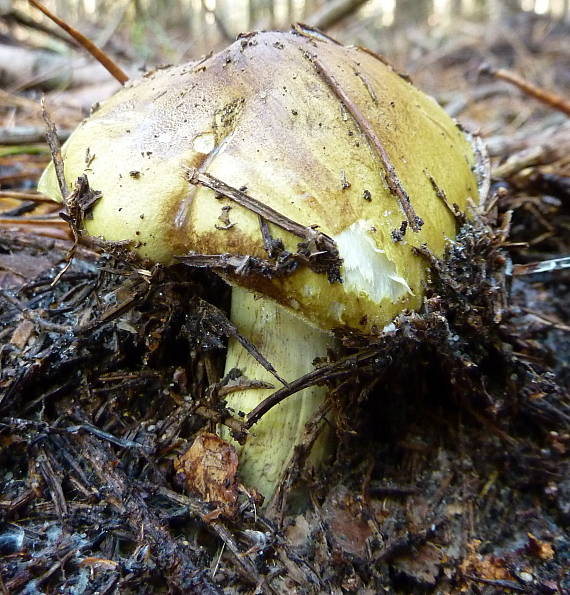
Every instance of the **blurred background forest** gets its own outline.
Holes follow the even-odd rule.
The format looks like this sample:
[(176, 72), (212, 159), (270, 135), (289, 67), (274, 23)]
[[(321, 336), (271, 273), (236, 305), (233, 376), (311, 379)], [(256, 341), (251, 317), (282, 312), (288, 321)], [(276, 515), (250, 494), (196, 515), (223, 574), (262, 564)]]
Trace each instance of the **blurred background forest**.
[[(559, 21), (570, 20), (570, 0), (264, 0), (47, 0), (43, 3), (71, 25), (80, 28), (100, 45), (136, 61), (161, 61), (178, 62), (191, 59), (227, 43), (242, 32), (260, 29), (283, 29), (295, 22), (304, 22), (327, 29), (333, 24), (342, 41), (370, 46), (390, 54), (403, 45), (400, 41), (419, 40), (421, 31), (427, 27), (439, 36), (448, 35), (462, 23), (499, 23), (520, 13), (531, 13)], [(60, 52), (68, 51), (68, 46), (62, 41), (40, 31), (46, 24), (46, 18), (24, 0), (0, 0), (0, 38), (27, 39), (31, 36), (29, 25), (35, 23), (41, 29), (34, 32), (32, 43)], [(337, 18), (344, 12), (348, 15), (345, 19)], [(399, 39), (403, 31), (405, 40)], [(469, 27), (462, 32), (469, 34)]]

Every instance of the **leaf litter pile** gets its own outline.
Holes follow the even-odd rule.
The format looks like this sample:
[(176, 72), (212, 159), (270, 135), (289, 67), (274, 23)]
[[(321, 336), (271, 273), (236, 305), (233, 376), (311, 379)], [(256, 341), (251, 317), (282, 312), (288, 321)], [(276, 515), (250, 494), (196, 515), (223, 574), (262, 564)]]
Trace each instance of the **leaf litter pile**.
[[(60, 276), (72, 244), (67, 228), (58, 222), (57, 209), (32, 191), (49, 154), (45, 146), (0, 148), (0, 493), (0, 591), (4, 593), (231, 593), (375, 593), (382, 592), (563, 593), (569, 591), (570, 541), (567, 534), (570, 517), (570, 366), (570, 126), (562, 108), (548, 95), (542, 104), (504, 82), (494, 68), (467, 78), (484, 60), (497, 59), (497, 43), (478, 41), (471, 52), (433, 50), (429, 76), (457, 91), (439, 97), (449, 111), (482, 128), (492, 158), (493, 174), (485, 211), (465, 222), (443, 261), (424, 251), (432, 271), (422, 312), (401, 315), (384, 335), (369, 341), (344, 336), (344, 350), (297, 384), (322, 383), (330, 386), (330, 406), (338, 416), (336, 459), (314, 477), (303, 472), (303, 462), (316, 431), (309, 426), (270, 519), (258, 510), (257, 496), (239, 484), (238, 458), (230, 447), (210, 434), (222, 422), (238, 435), (246, 430), (243, 421), (229, 417), (222, 397), (233, 389), (254, 381), (235, 373), (221, 379), (226, 341), (236, 331), (226, 317), (230, 292), (213, 273), (186, 266), (148, 269), (130, 261), (120, 246), (78, 246), (70, 267)], [(553, 87), (567, 94), (570, 82), (552, 72), (552, 55), (563, 72), (570, 62), (570, 53), (562, 41), (570, 32), (561, 25), (545, 34), (543, 21), (526, 17), (532, 33), (524, 58), (551, 67)], [(14, 95), (14, 105), (0, 115), (38, 124), (38, 109)], [(300, 479), (310, 486), (310, 506), (297, 510), (289, 497)], [(513, 39), (515, 23), (501, 39)], [(455, 85), (460, 76), (471, 85)], [(209, 457), (223, 464), (213, 469)]]

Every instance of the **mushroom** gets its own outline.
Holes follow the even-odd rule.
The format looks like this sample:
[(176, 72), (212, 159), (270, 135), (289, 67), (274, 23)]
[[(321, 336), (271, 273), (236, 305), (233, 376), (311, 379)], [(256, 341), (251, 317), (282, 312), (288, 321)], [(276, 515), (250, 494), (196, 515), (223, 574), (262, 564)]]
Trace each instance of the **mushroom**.
[[(332, 332), (378, 333), (402, 311), (420, 308), (427, 265), (414, 249), (425, 243), (438, 256), (456, 233), (456, 221), (449, 204), (464, 212), (469, 200), (478, 201), (478, 155), (473, 138), (461, 130), (432, 99), (391, 68), (381, 57), (359, 47), (345, 47), (315, 30), (297, 25), (292, 31), (246, 34), (222, 51), (197, 62), (156, 70), (125, 86), (80, 125), (63, 147), (65, 178), (70, 185), (82, 174), (101, 195), (85, 225), (87, 233), (109, 241), (130, 240), (139, 256), (166, 265), (183, 256), (190, 264), (212, 266), (232, 285), (231, 319), (238, 329), (273, 365), (279, 377), (289, 382), (313, 369), (313, 361), (335, 344)], [(305, 425), (322, 406), (327, 393), (323, 387), (310, 387), (286, 399), (260, 419), (239, 451), (241, 480), (271, 499), (304, 432)], [(275, 375), (262, 366), (236, 340), (229, 340), (226, 371), (239, 367), (246, 376), (276, 384)], [(247, 414), (272, 391), (252, 387), (227, 396), (227, 406), (238, 414)], [(53, 166), (48, 167), (39, 184), (41, 191), (61, 201)], [(310, 459), (316, 466), (326, 458), (331, 442), (324, 437), (315, 443)]]

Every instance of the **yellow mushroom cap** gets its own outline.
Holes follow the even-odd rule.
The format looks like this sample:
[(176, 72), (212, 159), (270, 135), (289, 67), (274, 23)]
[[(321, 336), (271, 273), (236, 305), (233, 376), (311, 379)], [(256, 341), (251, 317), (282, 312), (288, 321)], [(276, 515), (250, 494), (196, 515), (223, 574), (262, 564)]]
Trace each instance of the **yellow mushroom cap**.
[[(477, 159), (471, 140), (435, 102), (373, 54), (356, 47), (345, 47), (317, 33), (299, 28), (289, 33), (267, 32), (243, 36), (226, 49), (199, 62), (157, 70), (129, 84), (101, 106), (80, 125), (63, 147), (65, 176), (70, 187), (81, 174), (86, 174), (91, 187), (102, 195), (85, 223), (88, 233), (111, 241), (132, 240), (140, 256), (166, 264), (187, 253), (248, 255), (267, 260), (258, 214), (203, 186), (188, 182), (188, 169), (203, 172), (246, 194), (299, 224), (315, 228), (335, 241), (341, 260), (341, 282), (330, 283), (326, 275), (301, 265), (292, 274), (271, 278), (253, 274), (224, 273), (228, 281), (263, 292), (322, 329), (348, 327), (364, 332), (385, 326), (402, 310), (420, 307), (427, 264), (412, 249), (426, 242), (431, 251), (441, 256), (447, 240), (456, 235), (456, 220), (442, 198), (464, 211), (469, 198), (478, 202)], [(393, 238), (406, 218), (396, 196), (389, 187), (386, 166), (370, 136), (377, 138), (422, 225), (419, 231), (408, 230), (398, 242)], [(281, 239), (287, 251), (296, 253), (301, 238), (269, 222), (270, 236)], [(40, 191), (61, 200), (52, 165), (40, 179)]]

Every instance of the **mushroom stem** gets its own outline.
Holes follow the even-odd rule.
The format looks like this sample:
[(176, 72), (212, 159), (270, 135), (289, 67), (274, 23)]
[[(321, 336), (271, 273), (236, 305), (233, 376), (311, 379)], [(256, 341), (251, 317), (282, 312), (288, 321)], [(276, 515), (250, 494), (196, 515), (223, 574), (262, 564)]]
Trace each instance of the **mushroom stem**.
[[(290, 382), (312, 370), (314, 358), (326, 356), (328, 348), (333, 345), (333, 336), (308, 324), (275, 302), (242, 288), (234, 287), (232, 292), (231, 318), (241, 334), (250, 340), (273, 365), (282, 378)], [(286, 472), (297, 445), (301, 442), (306, 424), (323, 404), (326, 397), (326, 388), (313, 386), (292, 395), (266, 413), (252, 428), (244, 446), (237, 445), (240, 463), (240, 479), (245, 485), (256, 488), (265, 497), (265, 505), (269, 504)], [(236, 340), (231, 339), (228, 348), (225, 373), (237, 367), (247, 378), (265, 381), (275, 385), (276, 379), (252, 357)], [(229, 409), (247, 414), (279, 387), (275, 389), (248, 389), (230, 394), (226, 399)], [(315, 442), (308, 460), (311, 466), (317, 467), (330, 452), (331, 439), (321, 435)], [(231, 441), (228, 430), (221, 428), (222, 436)]]

